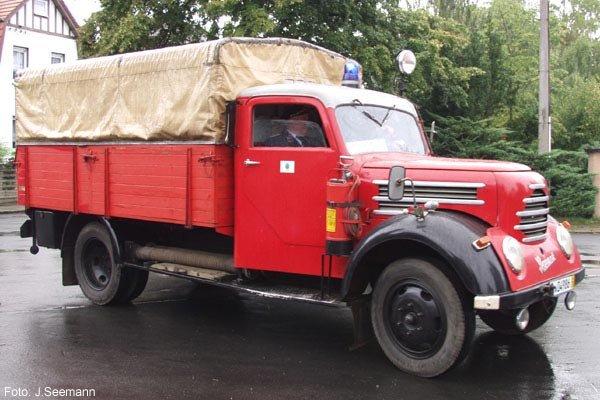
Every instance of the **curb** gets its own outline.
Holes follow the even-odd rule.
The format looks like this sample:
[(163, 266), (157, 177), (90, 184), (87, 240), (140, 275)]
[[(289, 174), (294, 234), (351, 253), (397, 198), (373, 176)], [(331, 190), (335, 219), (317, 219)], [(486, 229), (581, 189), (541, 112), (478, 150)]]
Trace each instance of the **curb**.
[(23, 208), (4, 208), (4, 209), (0, 207), (0, 215), (7, 214), (19, 214), (24, 212), (26, 210)]
[(588, 229), (571, 229), (570, 231), (571, 233), (580, 234), (600, 234), (600, 229), (596, 228), (592, 228)]

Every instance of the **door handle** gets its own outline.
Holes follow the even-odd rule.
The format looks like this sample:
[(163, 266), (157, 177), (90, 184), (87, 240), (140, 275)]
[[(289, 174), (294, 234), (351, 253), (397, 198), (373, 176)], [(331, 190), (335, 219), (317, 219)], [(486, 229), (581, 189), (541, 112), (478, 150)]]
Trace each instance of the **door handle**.
[(94, 162), (98, 160), (98, 159), (95, 155), (91, 154), (83, 154), (82, 157), (85, 163), (86, 162)]
[(259, 161), (249, 160), (251, 159), (247, 159), (243, 162), (245, 166), (253, 166), (260, 165), (260, 163)]

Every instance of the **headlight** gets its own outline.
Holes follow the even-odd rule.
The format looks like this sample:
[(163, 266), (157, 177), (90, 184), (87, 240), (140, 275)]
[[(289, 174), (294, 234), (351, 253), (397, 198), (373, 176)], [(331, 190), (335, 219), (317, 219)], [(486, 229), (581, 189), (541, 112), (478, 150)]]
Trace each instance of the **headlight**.
[(572, 238), (569, 232), (562, 224), (558, 224), (556, 230), (556, 238), (559, 245), (564, 254), (569, 258), (572, 256), (574, 248)]
[(506, 236), (503, 241), (502, 246), (503, 253), (509, 264), (512, 270), (517, 274), (521, 273), (524, 263), (524, 259), (522, 250), (521, 245), (516, 239), (510, 236)]

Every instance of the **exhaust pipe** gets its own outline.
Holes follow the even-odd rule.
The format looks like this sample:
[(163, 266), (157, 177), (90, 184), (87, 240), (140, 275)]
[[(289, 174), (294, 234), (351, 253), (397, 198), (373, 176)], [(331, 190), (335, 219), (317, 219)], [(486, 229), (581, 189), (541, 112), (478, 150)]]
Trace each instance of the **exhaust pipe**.
[(210, 269), (233, 273), (237, 272), (233, 262), (233, 256), (226, 254), (212, 253), (202, 251), (169, 247), (148, 245), (142, 246), (135, 244), (130, 244), (130, 254), (138, 260), (162, 262), (177, 264), (194, 267)]

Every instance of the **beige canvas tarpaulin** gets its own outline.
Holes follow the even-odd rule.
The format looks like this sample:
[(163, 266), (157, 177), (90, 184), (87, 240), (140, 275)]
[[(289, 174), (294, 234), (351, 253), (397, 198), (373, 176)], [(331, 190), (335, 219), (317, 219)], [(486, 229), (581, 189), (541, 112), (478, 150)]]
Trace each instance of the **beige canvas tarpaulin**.
[(276, 39), (229, 38), (220, 40), (155, 50), (84, 60), (69, 64), (27, 70), (16, 81), (16, 121), (17, 141), (25, 142), (163, 141), (188, 140), (221, 143), (225, 136), (224, 113), (227, 101), (233, 100), (242, 89), (259, 85), (281, 83), (291, 80), (340, 85), (346, 57), (298, 40)]

